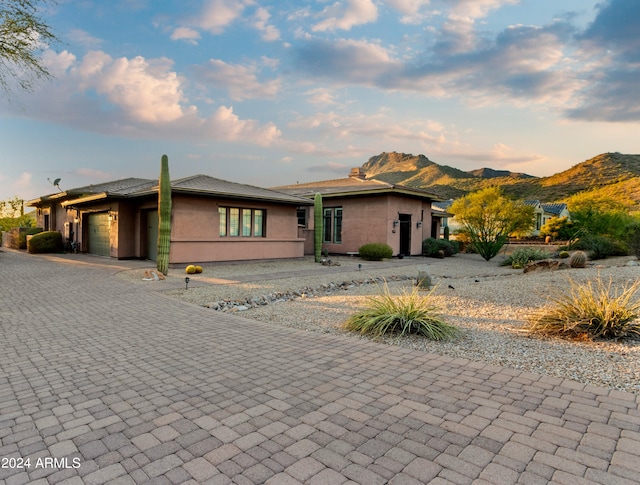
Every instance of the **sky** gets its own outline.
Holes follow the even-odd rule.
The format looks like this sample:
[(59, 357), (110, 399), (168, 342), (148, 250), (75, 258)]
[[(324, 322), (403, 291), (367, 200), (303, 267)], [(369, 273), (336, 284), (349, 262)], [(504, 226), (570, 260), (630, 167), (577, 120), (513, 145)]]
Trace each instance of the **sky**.
[(640, 153), (640, 28), (640, 1), (636, 0), (93, 0), (60, 0), (43, 8), (39, 15), (51, 26), (61, 42), (43, 47), (42, 61), (55, 79), (39, 81), (32, 91), (0, 92), (0, 201), (17, 195), (27, 200), (58, 191), (50, 182), (59, 178), (61, 190), (130, 177), (158, 178), (162, 153), (168, 155), (172, 179), (199, 174), (265, 187), (344, 177), (381, 151), (422, 154), (437, 163), (467, 170), (487, 167), (547, 177), (604, 152)]

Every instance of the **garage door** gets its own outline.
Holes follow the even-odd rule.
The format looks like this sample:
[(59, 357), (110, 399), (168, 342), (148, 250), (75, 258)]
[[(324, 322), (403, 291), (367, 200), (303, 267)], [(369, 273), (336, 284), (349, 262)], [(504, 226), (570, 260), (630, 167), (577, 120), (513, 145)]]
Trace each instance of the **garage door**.
[(88, 240), (88, 252), (93, 254), (105, 256), (110, 256), (110, 225), (107, 213), (96, 213), (88, 215), (88, 231), (89, 235)]

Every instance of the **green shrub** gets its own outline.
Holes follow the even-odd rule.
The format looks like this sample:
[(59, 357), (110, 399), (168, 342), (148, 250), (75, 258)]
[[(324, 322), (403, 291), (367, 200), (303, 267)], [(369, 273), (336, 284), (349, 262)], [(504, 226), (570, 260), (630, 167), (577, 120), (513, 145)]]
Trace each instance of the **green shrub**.
[(63, 248), (62, 237), (62, 233), (55, 231), (45, 231), (34, 235), (29, 241), (27, 246), (28, 252), (33, 254), (42, 253), (61, 252)]
[(359, 248), (359, 254), (361, 258), (366, 260), (373, 261), (382, 261), (380, 260), (391, 258), (393, 254), (393, 250), (388, 244), (384, 243), (370, 243), (364, 245)]
[(439, 257), (439, 251), (443, 252), (445, 256), (449, 257), (459, 252), (459, 242), (445, 239), (426, 238), (422, 243), (422, 255), (429, 257)]
[(550, 253), (544, 250), (536, 248), (521, 248), (516, 250), (502, 262), (503, 266), (511, 265), (515, 269), (523, 269), (529, 262), (536, 261), (547, 259), (551, 257)]
[(603, 259), (612, 256), (620, 256), (628, 254), (628, 249), (624, 243), (605, 236), (599, 235), (587, 234), (572, 244), (571, 248), (587, 252), (591, 260)]
[(26, 249), (27, 247), (26, 236), (29, 235), (34, 235), (43, 232), (43, 228), (29, 228), (27, 229), (19, 232), (18, 237), (18, 248), (21, 249)]
[(560, 259), (565, 259), (570, 257), (570, 253), (568, 251), (564, 250), (561, 250), (558, 255)]
[(416, 286), (409, 292), (405, 290), (399, 295), (392, 295), (386, 285), (381, 295), (369, 297), (367, 307), (353, 315), (343, 324), (343, 328), (349, 331), (367, 334), (377, 337), (392, 334), (396, 335), (415, 334), (420, 335), (432, 340), (446, 340), (457, 336), (459, 332), (457, 328), (447, 323), (440, 317), (438, 308), (431, 301), (434, 288), (424, 296)]
[(570, 292), (562, 293), (552, 299), (552, 303), (532, 315), (529, 319), (529, 330), (534, 333), (569, 338), (595, 338), (614, 339), (631, 337), (640, 339), (640, 323), (637, 319), (640, 314), (640, 303), (635, 296), (640, 288), (640, 281), (636, 281), (632, 284), (618, 289), (612, 287), (612, 280), (606, 286), (598, 276), (593, 285), (590, 281), (585, 284), (578, 284), (570, 280)]
[(632, 254), (636, 255), (636, 258), (640, 259), (640, 222), (635, 222), (627, 226), (626, 231), (626, 241)]

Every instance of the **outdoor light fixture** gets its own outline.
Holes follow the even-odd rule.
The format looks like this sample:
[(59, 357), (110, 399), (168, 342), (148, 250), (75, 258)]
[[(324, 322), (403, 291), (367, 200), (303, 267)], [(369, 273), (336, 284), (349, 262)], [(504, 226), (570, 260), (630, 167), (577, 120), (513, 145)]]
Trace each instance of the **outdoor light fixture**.
[(393, 227), (397, 227), (399, 224), (399, 220), (397, 219), (393, 221)]
[(188, 286), (190, 279), (188, 276), (186, 277), (185, 278), (185, 290), (188, 290)]
[(422, 226), (422, 221), (418, 221), (416, 224), (416, 227), (419, 228)]

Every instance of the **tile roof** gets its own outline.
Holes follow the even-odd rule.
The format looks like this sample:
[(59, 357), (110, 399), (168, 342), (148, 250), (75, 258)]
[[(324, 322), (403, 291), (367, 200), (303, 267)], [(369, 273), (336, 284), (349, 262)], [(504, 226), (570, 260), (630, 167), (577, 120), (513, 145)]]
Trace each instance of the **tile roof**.
[(327, 196), (355, 195), (376, 192), (398, 192), (425, 198), (429, 198), (435, 200), (441, 198), (422, 189), (392, 184), (374, 179), (366, 179), (355, 177), (344, 178), (274, 187), (272, 189), (278, 191), (305, 197), (312, 197), (317, 193)]
[(304, 205), (311, 203), (308, 200), (298, 196), (250, 185), (232, 182), (200, 174), (171, 181), (172, 190), (179, 192), (187, 192), (241, 198), (267, 200)]

